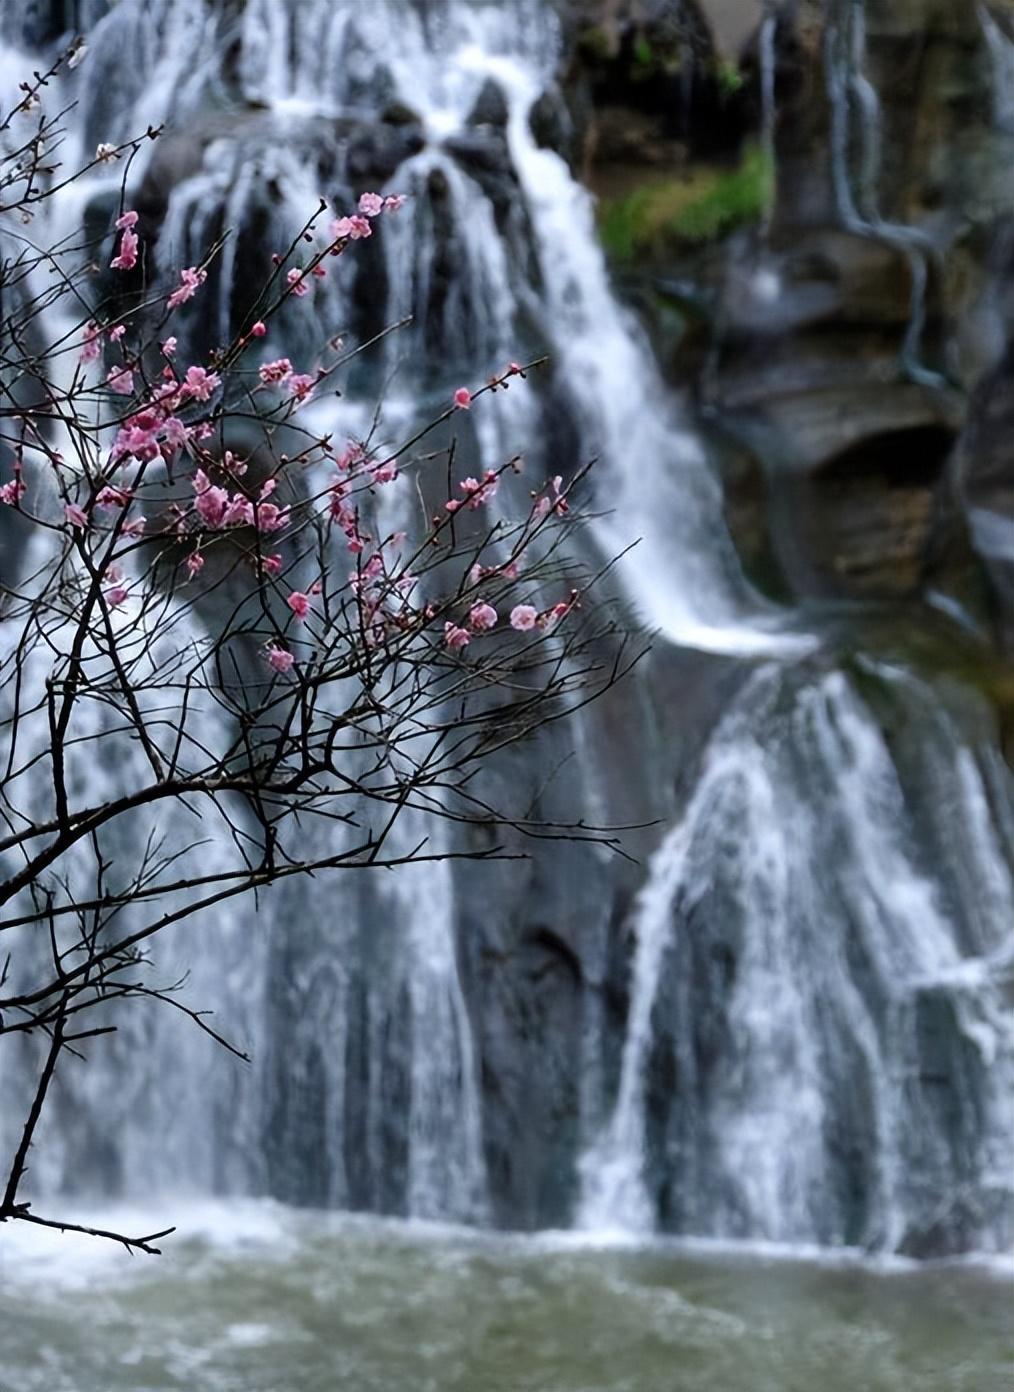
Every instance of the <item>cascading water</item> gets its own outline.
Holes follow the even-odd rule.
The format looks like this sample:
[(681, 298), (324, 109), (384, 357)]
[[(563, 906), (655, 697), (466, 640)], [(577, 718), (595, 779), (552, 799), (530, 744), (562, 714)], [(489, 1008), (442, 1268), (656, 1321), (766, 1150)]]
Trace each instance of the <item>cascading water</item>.
[[(114, 1037), (91, 1044), (87, 1061), (72, 1059), (58, 1072), (31, 1176), (36, 1189), (122, 1190), (141, 1174), (155, 1190), (183, 1183), (202, 1191), (215, 1187), (237, 1139), (250, 1130), (243, 1117), (254, 1098), (235, 1096), (232, 1063), (195, 1030), (180, 1030), (171, 1002), (150, 1009), (122, 1010)], [(224, 820), (181, 800), (155, 812), (143, 807), (103, 830), (97, 839), (106, 865), (101, 878), (90, 842), (82, 842), (62, 859), (61, 870), (82, 902), (101, 893), (120, 893), (145, 857), (152, 870), (168, 855), (180, 880), (234, 869), (230, 829)], [(185, 979), (192, 994), (215, 998), (216, 1025), (242, 1050), (257, 1036), (260, 991), (265, 977), (264, 932), (250, 912), (235, 901), (218, 906), (215, 953), (205, 952), (201, 925), (183, 925), (161, 937), (148, 984), (182, 1001), (172, 989)], [(151, 773), (138, 742), (130, 737), (114, 707), (79, 700), (68, 733), (65, 779), (70, 803), (85, 806), (124, 795), (145, 784)], [(6, 806), (35, 821), (46, 821), (54, 814), (53, 783), (49, 765), (50, 729), (44, 706), (28, 711), (5, 750), (16, 771), (5, 786)], [(167, 605), (151, 626), (156, 635), (150, 655), (138, 666), (143, 643), (130, 602), (118, 612), (120, 660), (133, 665), (138, 678), (201, 643), (202, 636), (186, 612)], [(37, 1040), (25, 1045), (15, 1034), (0, 1054), (0, 1147), (9, 1154), (30, 1102)], [(195, 695), (183, 725), (180, 748), (183, 762), (229, 743), (228, 724), (213, 700)], [(13, 929), (11, 984), (37, 984), (48, 972), (29, 970), (39, 957), (48, 964), (49, 941), (34, 925)], [(22, 675), (25, 692), (44, 690), (53, 651), (45, 643), (31, 653)], [(142, 901), (123, 910), (117, 924), (126, 933), (142, 928), (150, 914)], [(24, 573), (36, 570), (51, 542), (44, 533), (29, 546)], [(56, 651), (69, 646), (71, 634), (54, 627), (46, 635)], [(132, 1070), (130, 1059), (157, 1060), (158, 1088), (146, 1069)], [(11, 918), (32, 910), (27, 890), (10, 904)], [(84, 660), (93, 666), (108, 661), (85, 647)], [(185, 902), (183, 891), (165, 898), (167, 910)], [(236, 804), (229, 815), (242, 826), (245, 810)], [(60, 939), (66, 949), (76, 938), (70, 925)], [(204, 1077), (199, 1097), (191, 1097), (193, 1077)], [(184, 1130), (174, 1120), (186, 1113), (193, 1124)], [(15, 852), (5, 855), (5, 869), (14, 868)]]
[[(657, 853), (633, 918), (637, 937), (627, 1035), (614, 1115), (584, 1163), (583, 1223), (642, 1229), (659, 1213), (669, 1229), (703, 1235), (922, 1250), (941, 1244), (1003, 1247), (1010, 1241), (1011, 1041), (1009, 924), (1014, 921), (1014, 867), (986, 812), (998, 791), (985, 752), (965, 745), (948, 717), (933, 713), (932, 698), (902, 673), (872, 666), (850, 679), (838, 671), (804, 681), (766, 665), (750, 679), (710, 740), (684, 814)], [(909, 787), (870, 705), (858, 692), (864, 681), (923, 722), (935, 752), (923, 778)], [(936, 858), (914, 825), (916, 808), (930, 808)], [(971, 832), (967, 844), (954, 845), (953, 818)]]
[[(925, 231), (886, 219), (880, 212), (878, 186), (881, 173), (881, 112), (877, 90), (865, 71), (866, 45), (866, 14), (864, 0), (834, 0), (825, 41), (825, 70), (831, 109), (831, 159), (835, 193), (842, 226), (854, 233), (877, 240), (897, 251), (905, 258), (911, 278), (909, 323), (900, 355), (901, 366), (912, 380), (934, 388), (943, 385), (943, 379), (924, 365), (921, 359), (926, 317), (926, 303), (929, 275), (937, 249)], [(853, 146), (853, 130), (859, 131)]]
[[(632, 318), (613, 295), (587, 195), (559, 154), (536, 143), (529, 118), (559, 61), (559, 26), (548, 0), (501, 4), (252, 0), (237, 8), (197, 0), (95, 2), (79, 18), (89, 32), (74, 134), (83, 152), (165, 120), (168, 130), (134, 171), (161, 216), (154, 252), (160, 272), (192, 261), (223, 228), (236, 228), (201, 312), (188, 324), (196, 342), (220, 342), (242, 313), (247, 257), (284, 246), (320, 192), (350, 205), (365, 166), (378, 186), (413, 195), (356, 268), (342, 260), (310, 302), (285, 315), (270, 351), (299, 355), (339, 331), (355, 339), (413, 314), (354, 381), (358, 403), (315, 403), (305, 418), (337, 433), (362, 434), (381, 393), (390, 431), (472, 372), (480, 377), (528, 345), (551, 352), (551, 406), (519, 386), (469, 422), (476, 461), (492, 467), (517, 450), (551, 474), (598, 455), (594, 544), (601, 556), (643, 537), (623, 573), (630, 606), (670, 644), (738, 657), (764, 654), (709, 739), (679, 818), (656, 851), (631, 919), (635, 942), (619, 1073), (602, 1058), (609, 1027), (602, 994), (587, 988), (578, 1024), (584, 1137), (577, 1219), (587, 1226), (933, 1251), (999, 1247), (1009, 1239), (1009, 1121), (1003, 1099), (1011, 1061), (1001, 940), (1013, 913), (1010, 776), (919, 683), (883, 665), (838, 672), (749, 589), (723, 523), (720, 486)], [(137, 1025), (150, 1068), (106, 1050), (58, 1101), (49, 1136), (50, 1184), (146, 1190), (160, 1184), (433, 1217), (529, 1219), (489, 1193), (504, 1178), (490, 1162), (490, 1122), (505, 1105), (490, 1057), (476, 982), (504, 955), (499, 940), (461, 941), (468, 887), (457, 868), (427, 863), (380, 881), (292, 882), (208, 931), (188, 927), (158, 959), (167, 976), (192, 967), (188, 999), (217, 1007), (217, 1024), (253, 1052), (251, 1068), (205, 1075), (212, 1046), (177, 1022)], [(917, 278), (926, 250), (910, 232), (884, 223), (875, 207), (877, 113), (862, 68), (861, 17), (830, 53), (835, 173), (844, 222), (905, 250)], [(490, 81), (507, 106), (500, 161), (474, 161), (472, 113)], [(572, 977), (603, 978), (610, 970), (608, 909), (587, 924)], [(0, 32), (27, 46), (40, 37), (15, 0), (0, 0)], [(766, 124), (773, 123), (775, 21), (764, 26)], [(882, 733), (888, 719), (919, 724), (919, 758)], [(579, 786), (588, 821), (607, 820), (594, 769)], [(848, 133), (860, 108), (866, 149), (855, 193)], [(407, 846), (440, 831), (414, 814), (397, 830)], [(197, 1077), (201, 1124), (173, 1125)], [(87, 188), (98, 206), (117, 189), (115, 170)], [(909, 357), (919, 348), (921, 295), (914, 293)], [(133, 1078), (110, 1111), (110, 1076)], [(596, 759), (594, 739), (579, 727), (581, 758)], [(568, 423), (561, 436), (546, 429), (555, 411)], [(537, 941), (553, 940), (554, 923), (538, 923)], [(519, 1037), (536, 1011), (511, 1017)], [(562, 436), (572, 457), (551, 456)]]

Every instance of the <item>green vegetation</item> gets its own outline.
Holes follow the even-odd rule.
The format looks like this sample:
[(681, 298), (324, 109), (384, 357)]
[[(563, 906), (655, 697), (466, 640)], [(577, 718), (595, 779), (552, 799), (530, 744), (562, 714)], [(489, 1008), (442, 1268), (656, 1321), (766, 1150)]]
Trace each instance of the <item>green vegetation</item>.
[(652, 47), (650, 43), (646, 37), (640, 36), (636, 41), (634, 48), (634, 61), (643, 68), (650, 67), (654, 61), (654, 55)]
[(602, 200), (599, 213), (600, 235), (607, 252), (620, 262), (659, 250), (674, 242), (699, 243), (717, 239), (740, 225), (758, 219), (770, 205), (774, 189), (774, 174), (769, 157), (758, 147), (751, 146), (736, 169), (705, 167), (646, 185), (621, 198)]
[(741, 89), (744, 83), (744, 78), (737, 64), (727, 61), (719, 61), (716, 70), (716, 80), (720, 93), (724, 96), (731, 96)]

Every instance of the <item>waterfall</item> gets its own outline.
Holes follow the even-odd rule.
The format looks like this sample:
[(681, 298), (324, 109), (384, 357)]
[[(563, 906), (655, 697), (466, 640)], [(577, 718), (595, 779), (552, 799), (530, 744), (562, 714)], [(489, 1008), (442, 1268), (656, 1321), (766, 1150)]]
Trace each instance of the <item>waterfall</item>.
[[(657, 851), (633, 916), (636, 942), (627, 1033), (615, 1107), (607, 1128), (584, 1158), (583, 1224), (641, 1230), (657, 1221), (680, 1233), (921, 1251), (939, 1244), (1003, 1249), (1010, 1240), (1012, 1035), (1009, 997), (1014, 890), (1011, 850), (990, 828), (989, 803), (1004, 792), (984, 750), (968, 746), (913, 678), (875, 665), (859, 675), (924, 724), (934, 752), (918, 783), (909, 787), (872, 707), (841, 671), (806, 680), (768, 664), (750, 678), (711, 738), (683, 815)], [(930, 817), (935, 858), (915, 828), (917, 813)]]
[[(777, 42), (778, 12), (774, 4), (769, 2), (765, 6), (758, 39), (761, 75), (761, 146), (770, 171), (777, 177), (776, 127), (777, 123)], [(769, 237), (775, 202), (773, 197), (763, 214), (762, 230), (765, 237)]]
[[(1014, 916), (1011, 782), (973, 700), (943, 710), (934, 689), (890, 665), (839, 658), (748, 585), (724, 523), (719, 479), (633, 315), (616, 298), (596, 235), (593, 202), (562, 156), (534, 138), (532, 108), (555, 81), (563, 37), (550, 0), (248, 0), (238, 7), (205, 0), (97, 0), (77, 7), (90, 52), (60, 93), (77, 101), (67, 160), (165, 121), (166, 135), (141, 151), (129, 184), (161, 212), (152, 254), (159, 275), (195, 260), (225, 227), (236, 231), (180, 335), (196, 355), (237, 328), (254, 261), (285, 245), (321, 193), (348, 208), (366, 176), (411, 200), (370, 244), (339, 260), (310, 298), (280, 315), (264, 354), (299, 360), (339, 331), (352, 345), (411, 314), (413, 323), (351, 369), (345, 400), (315, 400), (303, 419), (338, 438), (366, 433), (381, 397), (380, 431), (393, 438), (526, 350), (550, 355), (546, 385), (516, 383), (460, 423), (463, 472), (523, 453), (528, 471), (514, 493), (595, 458), (589, 551), (598, 562), (641, 539), (618, 571), (626, 610), (659, 635), (660, 665), (638, 676), (628, 712), (576, 728), (578, 817), (608, 822), (611, 721), (663, 719), (677, 695), (664, 673), (668, 657), (737, 672), (740, 687), (669, 796), (677, 755), (644, 748), (632, 778), (671, 812), (627, 921), (633, 943), (625, 1016), (617, 1029), (600, 984), (616, 966), (604, 864), (594, 847), (569, 870), (585, 936), (572, 946), (542, 903), (508, 908), (579, 982), (577, 1163), (575, 1216), (580, 1226), (928, 1252), (999, 1248), (1010, 1239), (1010, 959), (1004, 936)], [(490, 1119), (508, 1133), (528, 1117), (507, 1107), (487, 1050), (481, 981), (518, 958), (492, 930), (475, 945), (462, 939), (471, 890), (458, 866), (428, 862), (386, 875), (291, 881), (156, 945), (159, 979), (190, 973), (185, 996), (253, 1058), (241, 1066), (171, 1014), (134, 1017), (60, 1086), (47, 1128), (41, 1187), (141, 1194), (170, 1187), (466, 1221), (529, 1221), (494, 1192), (504, 1178), (490, 1161)], [(832, 172), (843, 226), (901, 249), (913, 268), (913, 303), (904, 357), (917, 376), (929, 244), (878, 213), (879, 105), (865, 72), (862, 8), (850, 5), (827, 43)], [(48, 238), (109, 213), (120, 184), (114, 167), (55, 200)], [(0, 1046), (0, 1142), (24, 1109), (24, 1059)], [(13, 0), (0, 0), (0, 34), (26, 50), (43, 41), (43, 20)], [(396, 829), (399, 847), (448, 847), (446, 827), (414, 810)], [(762, 35), (766, 139), (773, 141), (776, 14), (768, 9)], [(412, 517), (418, 501), (404, 478), (380, 500), (391, 531)], [(506, 125), (477, 137), (474, 111), (491, 82), (504, 98)], [(505, 1014), (519, 1054), (539, 1024), (527, 1000)], [(93, 776), (110, 788), (136, 777), (135, 750)], [(538, 749), (517, 779), (540, 793), (546, 772)], [(336, 830), (308, 829), (308, 852), (335, 850)], [(179, 845), (191, 834), (180, 808), (161, 832)], [(556, 847), (535, 849), (538, 873), (554, 877)], [(502, 910), (484, 886), (479, 917)], [(986, 26), (999, 69), (1005, 51)]]
[(979, 18), (989, 55), (992, 72), (992, 88), (994, 119), (997, 129), (1007, 134), (1014, 134), (1014, 36), (1009, 35), (990, 11), (987, 5), (983, 4), (978, 7)]
[[(58, 1071), (31, 1175), (34, 1190), (124, 1191), (143, 1175), (151, 1191), (182, 1185), (204, 1191), (218, 1187), (220, 1172), (251, 1127), (243, 1116), (252, 1099), (235, 1094), (234, 1061), (167, 1004), (135, 1002), (113, 1013), (117, 1033), (88, 1043)], [(147, 985), (169, 991), (171, 1001), (213, 1003), (215, 1028), (241, 1050), (257, 1038), (259, 997), (265, 978), (264, 931), (248, 907), (233, 899), (216, 908), (214, 952), (205, 950), (206, 926), (180, 923), (163, 932), (154, 948)], [(60, 871), (80, 901), (122, 891), (145, 858), (151, 870), (166, 856), (174, 857), (171, 877), (206, 876), (235, 869), (231, 829), (223, 816), (179, 799), (155, 810), (143, 807), (101, 829), (96, 840), (106, 865), (101, 879), (91, 845), (82, 841), (61, 859)], [(88, 806), (145, 786), (151, 775), (143, 752), (112, 704), (79, 700), (68, 731), (64, 776), (70, 804)], [(167, 602), (140, 625), (130, 601), (116, 612), (119, 656), (141, 680), (205, 641), (186, 609)], [(13, 751), (15, 774), (5, 786), (6, 803), (32, 822), (53, 817), (49, 724), (44, 706), (25, 710)], [(6, 1158), (27, 1112), (39, 1041), (13, 1035), (0, 1047), (0, 1151)], [(204, 760), (206, 750), (224, 750), (230, 741), (228, 724), (216, 702), (194, 691), (180, 741), (180, 761)], [(14, 968), (9, 984), (35, 985), (50, 974), (48, 935), (36, 922), (4, 933)], [(51, 667), (51, 650), (69, 649), (73, 626), (60, 630), (50, 619), (47, 641), (33, 648), (23, 666), (23, 691), (41, 692)], [(150, 902), (127, 905), (115, 921), (124, 934), (141, 929), (151, 918)], [(45, 533), (32, 541), (23, 570), (26, 577), (40, 570), (51, 542)], [(63, 951), (71, 951), (78, 938), (73, 919), (67, 919), (57, 936)], [(12, 919), (33, 910), (26, 890), (11, 903)], [(162, 913), (182, 906), (188, 896), (182, 890), (159, 901)], [(93, 670), (106, 659), (86, 644), (82, 656)], [(225, 810), (234, 824), (245, 825), (244, 808), (236, 802)], [(6, 624), (1, 655), (6, 673), (13, 633)], [(6, 871), (16, 867), (15, 851), (3, 856)], [(186, 981), (186, 994), (171, 990)]]
[[(926, 367), (921, 360), (930, 269), (938, 249), (922, 230), (885, 219), (880, 212), (878, 187), (881, 168), (881, 124), (880, 103), (876, 88), (865, 72), (867, 37), (865, 0), (834, 0), (830, 10), (836, 19), (827, 26), (824, 49), (825, 77), (831, 108), (831, 169), (839, 216), (845, 229), (857, 235), (881, 241), (904, 256), (911, 279), (909, 319), (900, 355), (900, 366), (913, 381), (936, 389), (945, 385), (944, 377)], [(853, 143), (853, 131), (858, 130), (858, 141)]]

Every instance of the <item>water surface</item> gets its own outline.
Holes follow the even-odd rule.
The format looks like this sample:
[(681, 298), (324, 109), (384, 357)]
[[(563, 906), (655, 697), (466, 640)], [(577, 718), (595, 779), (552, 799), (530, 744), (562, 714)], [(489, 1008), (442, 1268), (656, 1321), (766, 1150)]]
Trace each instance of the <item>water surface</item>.
[(884, 1269), (848, 1259), (656, 1245), (633, 1247), (564, 1235), (519, 1238), (246, 1204), (171, 1211), (182, 1227), (161, 1258), (129, 1257), (111, 1247), (8, 1226), (0, 1230), (0, 1391), (7, 1392), (374, 1392), (882, 1392), (1011, 1392), (1014, 1350), (1010, 1272), (968, 1264)]

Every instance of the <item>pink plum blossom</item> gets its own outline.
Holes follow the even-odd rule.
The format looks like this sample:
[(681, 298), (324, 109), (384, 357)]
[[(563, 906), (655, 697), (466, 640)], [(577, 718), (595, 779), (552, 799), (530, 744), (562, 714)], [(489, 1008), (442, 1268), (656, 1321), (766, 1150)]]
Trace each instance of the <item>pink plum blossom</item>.
[(15, 478), (0, 487), (0, 501), (11, 506), (16, 506), (24, 495), (26, 491), (26, 486), (21, 476), (20, 465), (15, 464)]
[(204, 556), (199, 551), (194, 551), (187, 557), (185, 562), (189, 578), (193, 578), (203, 569), (205, 562)]
[(250, 335), (256, 338), (261, 338), (265, 336), (267, 332), (267, 328), (263, 321), (258, 320), (251, 326)]
[(138, 213), (133, 210), (127, 210), (116, 221), (115, 225), (117, 229), (122, 231), (133, 229), (138, 220)]
[(396, 212), (406, 203), (406, 196), (402, 194), (393, 194), (385, 197), (384, 202), (384, 211), (388, 213)]
[(471, 476), (460, 482), (459, 486), (466, 496), (461, 500), (449, 500), (445, 505), (445, 510), (453, 513), (465, 505), (473, 511), (491, 498), (497, 490), (499, 479), (494, 470), (487, 470), (481, 482)]
[(96, 322), (91, 321), (86, 326), (83, 333), (83, 346), (79, 357), (82, 362), (92, 361), (100, 357), (100, 348), (101, 328)]
[(533, 606), (526, 604), (514, 606), (510, 615), (510, 621), (511, 627), (520, 632), (526, 632), (535, 628), (538, 618), (538, 612)]
[(286, 356), (262, 365), (259, 370), (259, 376), (261, 383), (266, 385), (280, 383), (292, 374), (292, 363)]
[(169, 336), (161, 345), (161, 350), (163, 355), (170, 359), (175, 354), (177, 347), (177, 338), (174, 336)]
[(121, 509), (129, 505), (132, 495), (130, 490), (108, 484), (102, 488), (96, 498), (96, 506), (105, 509)]
[(494, 607), (486, 603), (478, 603), (472, 607), (469, 616), (469, 622), (472, 629), (477, 632), (490, 630), (495, 626), (498, 620), (498, 614)]
[(203, 268), (189, 267), (180, 271), (180, 283), (177, 289), (168, 297), (167, 304), (168, 309), (172, 310), (193, 298), (199, 288), (203, 285), (207, 278), (207, 273)]
[(127, 588), (121, 585), (117, 585), (105, 591), (105, 599), (111, 608), (116, 608), (122, 605), (126, 601), (129, 596), (129, 592)]
[(286, 602), (294, 615), (300, 620), (305, 620), (307, 614), (310, 608), (310, 598), (306, 593), (295, 591), (288, 595)]
[(308, 293), (309, 287), (306, 282), (304, 273), (301, 269), (293, 268), (287, 272), (287, 282), (293, 294), (298, 297), (303, 297)]
[(571, 610), (574, 606), (575, 600), (559, 602), (540, 617), (540, 625), (548, 631), (553, 629)]
[(359, 215), (341, 218), (332, 223), (330, 231), (334, 239), (351, 240), (365, 239), (372, 235), (372, 227), (367, 218)]
[(205, 402), (209, 400), (213, 392), (220, 384), (220, 377), (214, 372), (209, 372), (202, 366), (195, 365), (188, 368), (181, 389), (181, 394), (198, 401)]
[(373, 192), (364, 192), (360, 197), (358, 203), (359, 213), (367, 217), (372, 218), (380, 214), (384, 207), (384, 199), (379, 195)]
[(122, 395), (131, 395), (134, 390), (133, 371), (128, 367), (115, 367), (110, 370), (107, 378), (107, 382), (111, 390)]
[(139, 242), (137, 236), (129, 226), (121, 234), (118, 254), (113, 257), (110, 263), (111, 268), (119, 270), (131, 270), (136, 266)]
[(256, 524), (259, 531), (268, 535), (282, 529), (288, 524), (290, 512), (288, 507), (279, 507), (275, 504), (270, 502), (263, 502), (258, 505), (255, 515)]
[(82, 508), (77, 504), (73, 503), (65, 504), (64, 510), (66, 519), (73, 526), (77, 528), (83, 529), (88, 526), (88, 519), (86, 514)]
[(454, 404), (457, 408), (466, 410), (470, 408), (472, 398), (471, 393), (467, 387), (460, 387), (453, 393), (453, 398)]
[(311, 397), (313, 387), (318, 379), (312, 374), (299, 374), (293, 373), (288, 377), (287, 386), (295, 400), (301, 403), (306, 402)]
[(470, 643), (470, 635), (467, 629), (458, 626), (449, 621), (444, 624), (444, 643), (451, 651), (460, 650)]
[(229, 500), (222, 515), (221, 526), (253, 525), (253, 505), (250, 499), (239, 493), (235, 493)]
[(194, 508), (202, 521), (209, 527), (216, 528), (224, 525), (226, 512), (230, 501), (228, 492), (224, 488), (212, 486), (203, 470), (197, 469), (192, 482), (195, 494)]
[(275, 671), (283, 674), (289, 672), (295, 661), (294, 655), (286, 650), (275, 645), (269, 645), (266, 650), (267, 661)]

